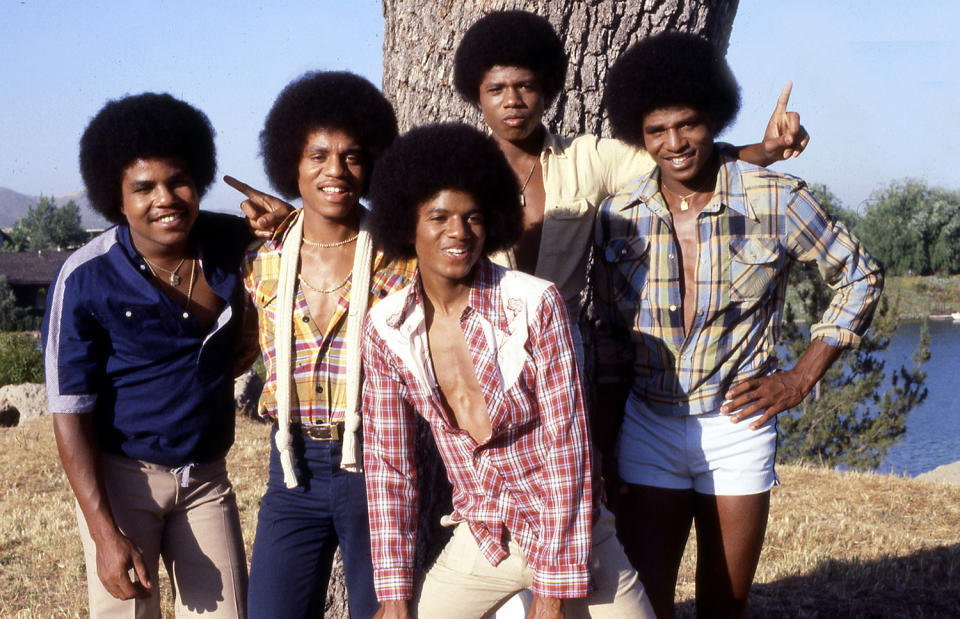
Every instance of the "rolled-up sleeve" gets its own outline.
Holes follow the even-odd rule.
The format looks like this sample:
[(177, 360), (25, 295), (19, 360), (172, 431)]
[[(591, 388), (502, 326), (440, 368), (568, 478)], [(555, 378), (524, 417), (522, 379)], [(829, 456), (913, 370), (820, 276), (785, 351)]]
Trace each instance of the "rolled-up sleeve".
[(862, 337), (867, 329), (883, 289), (883, 270), (877, 262), (843, 224), (829, 216), (810, 194), (801, 182), (796, 190), (787, 210), (788, 226), (788, 246), (795, 259), (804, 263), (816, 263), (821, 276), (834, 292), (833, 298), (820, 320), (811, 327), (811, 339), (820, 339), (832, 346), (842, 349), (859, 346)]

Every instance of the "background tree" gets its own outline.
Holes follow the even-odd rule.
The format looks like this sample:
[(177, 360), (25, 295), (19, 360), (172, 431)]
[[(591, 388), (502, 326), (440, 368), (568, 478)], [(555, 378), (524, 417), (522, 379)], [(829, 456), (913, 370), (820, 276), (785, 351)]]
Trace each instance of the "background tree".
[(960, 192), (928, 187), (923, 181), (908, 179), (891, 183), (873, 193), (855, 230), (858, 236), (884, 264), (888, 274), (899, 275), (909, 274), (926, 275), (937, 273), (960, 273)]
[[(889, 388), (883, 389), (887, 376), (884, 363), (877, 355), (887, 348), (899, 324), (897, 299), (891, 304), (883, 295), (871, 326), (858, 349), (844, 352), (798, 409), (783, 413), (778, 417), (779, 440), (777, 458), (779, 462), (810, 461), (829, 466), (843, 465), (851, 469), (864, 470), (878, 467), (889, 447), (903, 437), (907, 414), (924, 401), (927, 394), (924, 384), (926, 374), (921, 367), (929, 358), (929, 336), (924, 322), (912, 367), (903, 366), (889, 375)], [(794, 362), (808, 346), (808, 332), (799, 321), (809, 324), (818, 320), (829, 304), (833, 291), (826, 285), (813, 265), (793, 264), (790, 276), (791, 302), (786, 309), (780, 344), (787, 349), (788, 362)], [(810, 185), (813, 192), (829, 210), (837, 212), (843, 207), (824, 185)]]
[(601, 132), (600, 100), (609, 67), (630, 44), (645, 36), (666, 30), (700, 33), (726, 51), (737, 6), (737, 0), (586, 0), (574, 2), (567, 0), (461, 0), (457, 2), (412, 0), (382, 0), (385, 19), (383, 91), (394, 104), (402, 130), (432, 122), (460, 120), (482, 126), (480, 113), (459, 99), (452, 85), (453, 55), (464, 31), (482, 15), (501, 9), (521, 9), (537, 13), (548, 19), (563, 40), (568, 55), (569, 67), (565, 86), (546, 115), (551, 130), (566, 135)]
[(81, 223), (79, 207), (72, 199), (62, 206), (58, 206), (53, 198), (41, 196), (35, 205), (29, 205), (26, 214), (16, 222), (9, 233), (10, 241), (3, 248), (8, 251), (38, 251), (50, 249), (65, 249), (78, 246), (85, 242), (88, 236)]

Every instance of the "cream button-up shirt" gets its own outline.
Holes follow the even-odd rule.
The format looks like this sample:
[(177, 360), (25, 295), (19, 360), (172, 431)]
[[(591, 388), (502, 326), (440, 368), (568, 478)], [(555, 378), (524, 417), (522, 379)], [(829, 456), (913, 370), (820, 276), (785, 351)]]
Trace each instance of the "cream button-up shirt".
[[(545, 189), (544, 219), (538, 256), (534, 275), (555, 283), (563, 298), (572, 323), (577, 324), (579, 299), (586, 282), (586, 264), (592, 239), (595, 215), (602, 201), (635, 178), (648, 174), (656, 166), (647, 152), (615, 139), (586, 135), (575, 138), (563, 138), (546, 131), (546, 140), (540, 156)], [(513, 250), (491, 255), (493, 261), (510, 268), (517, 268)]]

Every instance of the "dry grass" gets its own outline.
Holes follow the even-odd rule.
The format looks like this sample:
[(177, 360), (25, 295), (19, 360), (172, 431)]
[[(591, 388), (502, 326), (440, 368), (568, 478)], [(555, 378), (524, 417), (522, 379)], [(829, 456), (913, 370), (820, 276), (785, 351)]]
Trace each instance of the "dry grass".
[[(0, 489), (0, 618), (87, 617), (86, 573), (77, 526), (73, 496), (59, 463), (50, 418), (43, 418), (19, 428), (0, 428), (0, 470), (4, 473)], [(228, 469), (237, 494), (248, 558), (251, 552), (259, 499), (265, 490), (269, 447), (267, 426), (244, 418), (238, 418), (237, 437), (228, 459)], [(162, 568), (161, 589), (164, 596), (164, 616), (174, 616), (169, 583)]]
[[(778, 467), (784, 485), (774, 490), (766, 541), (752, 596), (752, 613), (758, 616), (843, 617), (904, 616), (920, 617), (960, 616), (960, 487), (872, 474), (841, 473), (814, 468)], [(4, 481), (0, 489), (0, 617), (87, 617), (84, 568), (71, 493), (59, 465), (49, 419), (40, 419), (21, 428), (0, 428), (0, 466)], [(238, 495), (249, 557), (256, 517), (257, 502), (264, 489), (267, 464), (267, 427), (244, 418), (238, 419), (237, 438), (228, 465)], [(683, 563), (678, 586), (678, 616), (693, 616), (694, 554), (691, 543)], [(165, 616), (172, 616), (169, 599), (165, 605)], [(168, 582), (160, 585), (169, 597)]]
[[(778, 469), (783, 485), (774, 489), (765, 543), (751, 596), (752, 616), (831, 617), (960, 617), (960, 487), (869, 473), (846, 473), (811, 467), (782, 466)], [(695, 545), (689, 541), (678, 582), (679, 617), (693, 616)]]

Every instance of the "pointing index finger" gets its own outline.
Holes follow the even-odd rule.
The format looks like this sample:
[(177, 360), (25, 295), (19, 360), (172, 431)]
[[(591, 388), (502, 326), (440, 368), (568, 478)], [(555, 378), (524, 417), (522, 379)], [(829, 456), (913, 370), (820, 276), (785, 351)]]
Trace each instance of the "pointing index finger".
[(230, 186), (243, 194), (249, 198), (254, 199), (263, 197), (262, 193), (243, 182), (229, 175), (225, 175), (222, 180)]
[(788, 81), (783, 88), (778, 98), (776, 108), (781, 111), (786, 111), (789, 99), (792, 89), (792, 81)]

